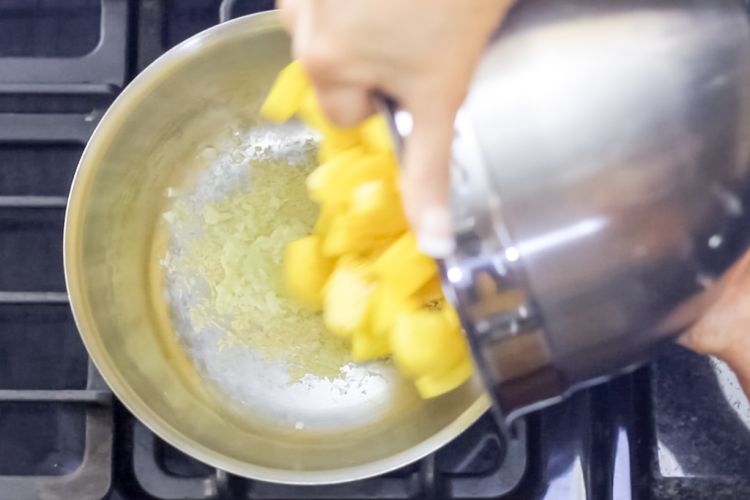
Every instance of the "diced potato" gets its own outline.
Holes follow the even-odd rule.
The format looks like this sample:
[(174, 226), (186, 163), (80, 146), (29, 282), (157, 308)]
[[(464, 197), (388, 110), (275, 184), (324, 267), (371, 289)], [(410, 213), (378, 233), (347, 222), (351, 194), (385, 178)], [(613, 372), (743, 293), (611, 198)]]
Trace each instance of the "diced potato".
[(387, 337), (375, 337), (364, 331), (356, 331), (352, 338), (352, 357), (355, 362), (361, 362), (368, 361), (388, 356), (390, 353), (390, 345)]
[(345, 135), (335, 138), (323, 138), (318, 147), (317, 158), (319, 164), (323, 164), (335, 158), (340, 154), (351, 148), (363, 145), (351, 140), (348, 134), (343, 134)]
[(294, 241), (287, 246), (284, 259), (284, 275), (286, 287), (290, 294), (307, 305), (316, 309), (322, 308), (323, 303), (323, 288), (333, 268), (333, 261), (323, 256), (321, 248), (321, 241), (319, 236), (313, 235)]
[(260, 110), (260, 115), (269, 120), (279, 123), (285, 122), (300, 110), (306, 97), (314, 95), (311, 84), (300, 63), (296, 61), (290, 64), (280, 72)]
[(388, 242), (388, 235), (384, 235), (378, 234), (377, 228), (364, 225), (359, 223), (346, 212), (334, 218), (331, 222), (325, 237), (323, 245), (323, 253), (329, 257), (335, 257), (351, 253), (366, 254), (371, 252), (382, 246)]
[(374, 269), (377, 276), (391, 285), (393, 290), (404, 296), (409, 296), (413, 294), (437, 275), (437, 267), (433, 259), (423, 254), (418, 248), (415, 237), (412, 233), (406, 233), (389, 247), (374, 264)]
[(358, 178), (353, 169), (358, 160), (364, 157), (364, 151), (359, 147), (349, 149), (316, 168), (308, 177), (307, 186), (310, 197), (316, 202), (333, 204), (346, 202), (352, 190), (357, 184), (371, 180), (369, 177)]
[(343, 214), (334, 218), (331, 222), (323, 244), (323, 251), (325, 255), (334, 258), (349, 253), (357, 253), (368, 249), (374, 243), (365, 239), (361, 238), (354, 232), (352, 232), (350, 227), (347, 223), (346, 216)]
[(445, 300), (442, 308), (441, 312), (453, 328), (458, 331), (462, 331), (462, 326), (458, 314), (453, 305), (446, 301)]
[(392, 152), (394, 149), (388, 124), (382, 115), (377, 114), (364, 121), (359, 127), (362, 141), (367, 150), (374, 153), (381, 152)]
[[(401, 208), (398, 201), (398, 197), (394, 190), (385, 182), (381, 180), (373, 180), (360, 185), (352, 192), (351, 201), (352, 208), (354, 212), (364, 214), (376, 213), (381, 211)], [(403, 213), (398, 216), (402, 217)]]
[(375, 262), (388, 248), (392, 242), (394, 238), (387, 238), (381, 243), (364, 253), (363, 255), (373, 262)]
[(377, 180), (362, 184), (355, 188), (350, 199), (350, 216), (356, 224), (369, 229), (368, 233), (374, 236), (387, 235), (391, 236), (400, 234), (408, 230), (408, 224), (401, 204), (400, 197), (393, 183), (381, 180)]
[[(423, 398), (437, 397), (459, 386), (472, 374), (472, 363), (457, 313), (444, 298), (435, 262), (419, 250), (414, 236), (409, 230), (398, 190), (399, 169), (388, 124), (382, 115), (373, 116), (354, 129), (341, 129), (331, 124), (323, 114), (316, 97), (299, 64), (295, 64), (283, 71), (262, 109), (265, 117), (281, 122), (296, 114), (304, 122), (319, 131), (322, 137), (318, 152), (319, 167), (306, 179), (309, 197), (321, 205), (313, 235), (289, 245), (285, 260), (287, 286), (291, 293), (305, 302), (323, 308), (323, 321), (332, 333), (351, 340), (352, 357), (356, 361), (367, 361), (392, 354), (401, 372), (412, 379)], [(220, 224), (220, 216), (211, 218)]]
[(398, 163), (393, 155), (389, 153), (384, 153), (372, 154), (368, 153), (358, 161), (356, 168), (360, 171), (359, 175), (367, 178), (367, 180), (386, 180), (395, 182), (399, 173)]
[(329, 256), (335, 256), (354, 252), (362, 254), (373, 255), (384, 251), (384, 247), (396, 236), (404, 231), (394, 224), (388, 224), (378, 225), (369, 221), (365, 218), (356, 217), (349, 214), (345, 214), (332, 222), (324, 246), (324, 253)]
[(370, 318), (370, 330), (373, 335), (377, 337), (388, 337), (392, 327), (398, 315), (404, 312), (417, 311), (421, 305), (416, 300), (401, 297), (398, 293), (393, 292), (386, 283), (380, 282), (377, 286), (372, 298)]
[(436, 275), (418, 290), (414, 293), (414, 298), (420, 305), (427, 306), (432, 306), (439, 303), (441, 310), (445, 303), (440, 278)]
[[(380, 181), (365, 183), (356, 188), (352, 197), (352, 202), (348, 204), (349, 209), (333, 214), (325, 214), (332, 218), (323, 222), (326, 234), (323, 249), (324, 254), (331, 257), (354, 252), (362, 253), (377, 249), (381, 250), (395, 237), (407, 230), (407, 224), (397, 200), (395, 196), (389, 200), (386, 194), (371, 191), (363, 195), (362, 191), (371, 187), (379, 187)], [(368, 195), (372, 195), (371, 199), (366, 199)]]
[(311, 173), (307, 181), (308, 190), (312, 199), (320, 203), (344, 203), (349, 201), (354, 190), (359, 186), (368, 182), (391, 178), (396, 172), (395, 166), (386, 155), (368, 156), (361, 147), (354, 147), (347, 150), (320, 166)]
[[(326, 256), (332, 257), (353, 252), (364, 252), (383, 247), (395, 237), (407, 230), (407, 224), (395, 189), (388, 188), (384, 181), (372, 181), (361, 184), (355, 188), (348, 204), (334, 204), (338, 206), (346, 206), (350, 208), (335, 213), (329, 212), (325, 214), (326, 219), (321, 221), (321, 231), (325, 232), (323, 251)], [(316, 189), (325, 182), (316, 180), (311, 183), (311, 189)], [(321, 190), (330, 189), (321, 187)]]
[(427, 375), (419, 378), (415, 381), (415, 385), (421, 397), (425, 399), (433, 398), (449, 392), (457, 388), (470, 378), (473, 371), (473, 365), (471, 359), (467, 356), (461, 360), (458, 364), (446, 371), (437, 375)]
[(465, 340), (461, 332), (452, 326), (444, 315), (437, 311), (422, 310), (415, 312), (407, 312), (398, 315), (393, 325), (390, 336), (390, 340), (393, 351), (394, 359), (403, 373), (415, 378), (444, 371), (459, 362), (466, 354)]
[(355, 332), (365, 328), (368, 314), (370, 298), (374, 288), (374, 283), (370, 280), (366, 262), (358, 259), (341, 259), (329, 278), (324, 291), (324, 323), (331, 332), (343, 337), (351, 337)]
[(319, 215), (314, 228), (314, 233), (323, 236), (329, 231), (333, 220), (339, 215), (344, 214), (347, 210), (347, 204), (327, 203), (322, 203), (320, 210)]
[(335, 143), (323, 139), (318, 147), (317, 155), (317, 159), (319, 164), (324, 164), (329, 161), (335, 158), (339, 154), (346, 150), (341, 150), (337, 147)]

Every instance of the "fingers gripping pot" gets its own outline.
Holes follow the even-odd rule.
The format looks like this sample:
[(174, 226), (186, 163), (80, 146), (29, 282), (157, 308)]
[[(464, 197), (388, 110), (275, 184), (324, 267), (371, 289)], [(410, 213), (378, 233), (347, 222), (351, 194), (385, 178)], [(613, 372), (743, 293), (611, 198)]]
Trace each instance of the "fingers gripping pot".
[[(442, 263), (445, 290), (458, 309), (473, 348), (474, 357), (502, 417), (509, 421), (528, 411), (560, 400), (568, 393), (640, 365), (659, 342), (671, 338), (696, 320), (711, 298), (715, 283), (746, 249), (750, 232), (750, 31), (744, 5), (734, 0), (654, 1), (618, 0), (604, 4), (590, 0), (551, 2), (524, 0), (518, 4), (486, 51), (455, 123), (452, 169), (455, 252)], [(405, 119), (396, 110), (393, 121), (397, 134), (403, 136)]]

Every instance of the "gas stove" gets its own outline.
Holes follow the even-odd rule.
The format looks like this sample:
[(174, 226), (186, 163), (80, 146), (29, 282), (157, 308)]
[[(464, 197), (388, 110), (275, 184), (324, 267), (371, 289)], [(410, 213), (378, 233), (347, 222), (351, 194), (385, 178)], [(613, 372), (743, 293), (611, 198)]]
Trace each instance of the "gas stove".
[(192, 459), (160, 440), (122, 407), (93, 367), (79, 338), (67, 303), (62, 266), (62, 229), (68, 188), (84, 145), (105, 109), (130, 80), (164, 51), (193, 34), (226, 19), (272, 8), (273, 0), (0, 0), (0, 500), (199, 499), (565, 499), (750, 499), (750, 409), (735, 380), (722, 364), (674, 346), (664, 346), (653, 365), (601, 386), (578, 393), (564, 403), (529, 416), (513, 435), (505, 438), (488, 414), (445, 448), (411, 466), (379, 477), (333, 486), (285, 486), (238, 478)]

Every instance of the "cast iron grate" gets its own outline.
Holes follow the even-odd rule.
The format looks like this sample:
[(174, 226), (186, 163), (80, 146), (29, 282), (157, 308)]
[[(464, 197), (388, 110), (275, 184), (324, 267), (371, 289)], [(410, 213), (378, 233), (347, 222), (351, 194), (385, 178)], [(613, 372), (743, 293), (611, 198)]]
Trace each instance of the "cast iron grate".
[(76, 162), (103, 109), (125, 80), (125, 38), (128, 3), (123, 0), (78, 0), (66, 4), (50, 1), (27, 2), (13, 1), (3, 7), (0, 38), (0, 225), (0, 387), (0, 499), (102, 499), (112, 486), (113, 410), (111, 393), (90, 363), (76, 331), (67, 302), (62, 271), (62, 229), (67, 193)]
[(133, 477), (140, 490), (154, 498), (185, 498), (210, 500), (224, 498), (240, 498), (250, 500), (406, 499), (417, 498), (469, 499), (482, 498), (499, 498), (512, 490), (519, 482), (526, 466), (526, 445), (524, 437), (507, 442), (500, 438), (500, 432), (488, 414), (443, 450), (414, 464), (382, 476), (344, 484), (320, 486), (289, 486), (242, 479), (211, 468), (181, 453), (163, 442), (138, 422), (131, 422), (133, 445)]

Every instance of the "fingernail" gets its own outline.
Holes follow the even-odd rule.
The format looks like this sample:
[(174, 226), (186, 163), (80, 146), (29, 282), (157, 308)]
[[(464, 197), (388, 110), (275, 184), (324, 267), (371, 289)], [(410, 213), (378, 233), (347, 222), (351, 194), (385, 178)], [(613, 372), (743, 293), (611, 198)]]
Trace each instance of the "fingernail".
[(420, 248), (425, 254), (438, 259), (447, 257), (452, 253), (455, 247), (455, 242), (452, 236), (452, 220), (451, 215), (447, 208), (439, 206), (427, 207), (422, 213), (417, 230), (417, 242)]

